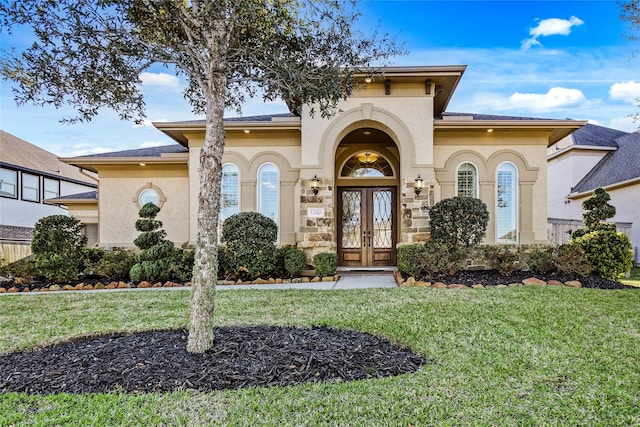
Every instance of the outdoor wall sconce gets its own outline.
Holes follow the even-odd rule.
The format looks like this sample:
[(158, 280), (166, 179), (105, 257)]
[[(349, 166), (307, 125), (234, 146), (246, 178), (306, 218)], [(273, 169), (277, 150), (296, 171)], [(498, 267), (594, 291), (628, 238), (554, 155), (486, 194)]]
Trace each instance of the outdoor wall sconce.
[(414, 181), (414, 189), (416, 196), (419, 196), (423, 188), (424, 182), (424, 180), (418, 174), (418, 176)]
[(313, 192), (314, 196), (318, 196), (317, 195), (319, 191), (319, 180), (315, 174), (311, 182), (311, 188)]

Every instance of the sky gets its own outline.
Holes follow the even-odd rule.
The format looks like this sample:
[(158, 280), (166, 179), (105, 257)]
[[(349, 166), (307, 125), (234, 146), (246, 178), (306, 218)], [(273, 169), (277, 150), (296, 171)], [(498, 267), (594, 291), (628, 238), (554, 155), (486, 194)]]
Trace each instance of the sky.
[[(397, 36), (408, 52), (407, 56), (393, 58), (390, 65), (466, 65), (467, 69), (447, 108), (449, 112), (475, 113), (548, 118), (588, 120), (593, 123), (629, 132), (637, 130), (640, 123), (633, 121), (631, 115), (640, 113), (638, 98), (640, 94), (640, 43), (629, 42), (630, 27), (619, 18), (620, 10), (617, 1), (423, 1), (362, 0), (359, 28), (367, 34), (376, 28)], [(148, 121), (144, 126), (120, 121), (114, 112), (105, 109), (89, 123), (69, 125), (59, 123), (60, 118), (72, 116), (71, 110), (27, 105), (17, 107), (11, 93), (12, 82), (0, 81), (0, 128), (62, 157), (67, 157), (171, 144), (172, 140), (154, 127), (151, 122), (202, 119), (194, 115), (181, 93), (186, 84), (165, 68), (154, 66), (141, 75)], [(260, 99), (251, 99), (243, 107), (243, 116), (288, 112), (284, 102), (264, 102)], [(23, 48), (31, 43), (28, 32), (18, 31), (12, 35), (0, 34), (1, 49)], [(229, 112), (227, 117), (237, 116), (236, 112)]]

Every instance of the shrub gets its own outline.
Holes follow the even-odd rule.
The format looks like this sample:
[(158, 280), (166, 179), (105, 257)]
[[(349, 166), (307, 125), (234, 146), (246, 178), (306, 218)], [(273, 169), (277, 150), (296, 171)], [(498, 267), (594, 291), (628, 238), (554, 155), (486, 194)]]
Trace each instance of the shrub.
[(489, 214), (485, 203), (478, 199), (469, 197), (455, 197), (444, 199), (434, 205), (430, 212), (431, 237), (436, 242), (446, 245), (447, 249), (455, 250), (460, 247), (469, 247), (478, 244), (484, 238), (489, 218)]
[(618, 280), (632, 268), (633, 252), (631, 242), (629, 238), (621, 233), (610, 231), (593, 231), (571, 241), (570, 244), (574, 244), (580, 247), (584, 252), (586, 261), (591, 265), (594, 273), (600, 277), (611, 280)]
[(121, 250), (109, 251), (105, 252), (102, 258), (98, 263), (96, 267), (96, 273), (97, 273), (113, 281), (119, 281), (121, 280), (126, 281), (130, 279), (129, 273), (135, 262), (135, 257), (133, 253)]
[(553, 273), (559, 270), (556, 262), (557, 256), (557, 249), (554, 247), (546, 247), (544, 248), (536, 248), (530, 253), (526, 255), (526, 260), (525, 262), (531, 271), (543, 274)]
[(36, 268), (34, 259), (22, 259), (6, 265), (0, 267), (0, 276), (7, 277), (20, 278), (28, 280), (32, 280), (38, 278), (40, 274)]
[(423, 273), (422, 267), (425, 251), (424, 245), (413, 244), (411, 245), (403, 245), (398, 248), (397, 255), (398, 270), (405, 275), (416, 277), (420, 277)]
[(521, 249), (517, 246), (499, 245), (483, 246), (484, 257), (486, 262), (489, 267), (496, 270), (503, 276), (509, 276), (515, 271), (521, 270), (524, 266), (522, 262), (522, 254)]
[(154, 219), (160, 211), (159, 207), (149, 201), (140, 209), (139, 214), (140, 218), (136, 221), (135, 226), (136, 230), (141, 232), (139, 236), (133, 242), (141, 251), (135, 255), (136, 262), (132, 267), (130, 271), (130, 276), (133, 281), (162, 281), (169, 278), (170, 263), (175, 250), (173, 242), (166, 240), (166, 231), (162, 230), (162, 222)]
[(585, 253), (583, 249), (577, 245), (566, 244), (559, 247), (556, 252), (555, 263), (558, 271), (570, 275), (577, 275), (584, 276), (588, 274), (592, 271), (592, 267), (585, 258)]
[(174, 252), (170, 260), (169, 269), (169, 277), (172, 279), (185, 282), (192, 280), (194, 264), (194, 259), (195, 251), (187, 249), (174, 248)]
[(261, 214), (254, 212), (242, 212), (226, 219), (223, 224), (222, 239), (226, 244), (229, 254), (230, 266), (232, 271), (252, 279), (262, 276), (267, 276), (275, 271), (276, 263), (276, 252), (275, 241), (277, 237), (277, 226), (273, 220)]
[(276, 266), (275, 273), (282, 277), (296, 277), (300, 272), (306, 268), (306, 258), (303, 251), (295, 246), (291, 245), (288, 245), (277, 248), (276, 253)]
[(49, 280), (75, 280), (83, 267), (83, 251), (86, 246), (87, 239), (82, 233), (82, 226), (79, 220), (63, 215), (53, 215), (40, 219), (35, 225), (31, 247), (35, 258), (35, 266), (39, 273)]
[(225, 245), (218, 245), (218, 279), (224, 279), (234, 272), (233, 271), (232, 260), (227, 249)]
[(314, 257), (315, 272), (317, 276), (323, 277), (327, 276), (331, 276), (335, 275), (338, 265), (338, 257), (336, 253), (317, 253)]

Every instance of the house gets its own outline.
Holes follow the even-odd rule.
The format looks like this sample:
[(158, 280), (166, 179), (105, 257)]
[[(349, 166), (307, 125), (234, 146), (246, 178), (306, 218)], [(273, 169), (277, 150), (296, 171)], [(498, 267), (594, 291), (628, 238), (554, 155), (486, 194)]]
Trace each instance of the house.
[[(69, 215), (66, 207), (61, 202), (48, 203), (50, 199), (55, 199), (82, 192), (96, 193), (97, 185), (97, 176), (91, 172), (85, 171), (60, 161), (55, 155), (0, 129), (0, 245), (2, 249), (0, 256), (4, 262), (14, 261), (30, 254), (30, 243), (34, 226), (39, 219), (51, 215)], [(97, 230), (97, 224), (86, 220), (87, 231), (91, 240), (91, 229)], [(97, 233), (93, 233), (93, 243), (97, 241)]]
[[(551, 222), (563, 221), (570, 224), (568, 231), (582, 226), (582, 202), (591, 196), (595, 188), (602, 187), (611, 195), (611, 202), (616, 208), (616, 216), (611, 219), (617, 223), (619, 230), (630, 236), (636, 255), (635, 262), (638, 262), (638, 248), (640, 244), (640, 131), (629, 133), (591, 124), (588, 124), (549, 147), (548, 152), (549, 199), (548, 208), (548, 216)], [(567, 234), (559, 237), (561, 241), (569, 239)]]
[[(486, 202), (490, 215), (486, 243), (547, 243), (546, 219), (547, 181), (546, 149), (586, 124), (582, 121), (528, 118), (445, 112), (466, 69), (465, 65), (436, 66), (386, 67), (378, 78), (359, 75), (361, 87), (339, 105), (340, 113), (330, 119), (309, 116), (309, 107), (304, 105), (302, 115), (281, 114), (225, 119), (226, 142), (222, 170), (222, 219), (240, 211), (257, 211), (272, 218), (279, 226), (278, 244), (297, 244), (310, 258), (317, 252), (337, 251), (340, 265), (369, 267), (395, 265), (397, 245), (425, 241), (429, 236), (429, 210), (438, 200), (458, 195), (477, 197)], [(98, 217), (100, 247), (131, 247), (137, 234), (134, 228), (140, 206), (150, 200), (162, 207), (158, 217), (173, 242), (188, 246), (196, 244), (200, 149), (204, 143), (205, 125), (203, 121), (153, 123), (175, 141), (176, 145), (62, 159), (68, 163), (99, 174), (99, 200), (81, 200), (80, 216), (88, 214), (90, 206)], [(66, 201), (71, 213), (76, 216), (74, 202)]]

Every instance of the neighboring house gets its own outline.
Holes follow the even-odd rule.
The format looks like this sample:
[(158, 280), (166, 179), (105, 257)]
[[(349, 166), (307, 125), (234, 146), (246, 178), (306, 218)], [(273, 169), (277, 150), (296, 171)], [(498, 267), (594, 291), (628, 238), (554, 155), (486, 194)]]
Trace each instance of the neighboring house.
[[(583, 213), (582, 202), (592, 195), (594, 189), (602, 187), (611, 195), (611, 202), (616, 208), (616, 216), (611, 220), (618, 223), (618, 229), (629, 235), (636, 252), (636, 263), (640, 238), (640, 132), (629, 133), (591, 124), (587, 124), (569, 136), (551, 146), (548, 151), (548, 162), (549, 192), (548, 215), (550, 223), (561, 221), (571, 221), (571, 230), (580, 227)], [(557, 236), (558, 242), (566, 241), (569, 236)], [(556, 237), (550, 236), (552, 240)]]
[[(310, 116), (306, 105), (301, 115), (279, 114), (225, 120), (226, 141), (222, 172), (222, 219), (240, 211), (259, 211), (279, 224), (278, 244), (297, 244), (310, 258), (315, 252), (337, 251), (341, 266), (395, 266), (397, 245), (425, 241), (429, 236), (429, 209), (439, 200), (458, 195), (480, 197), (488, 206), (490, 217), (485, 243), (547, 243), (546, 216), (547, 190), (546, 149), (586, 123), (581, 121), (498, 116), (444, 112), (467, 66), (386, 67), (382, 78), (370, 79), (360, 76), (362, 87), (339, 105), (341, 112), (331, 119)], [(140, 206), (150, 200), (162, 207), (159, 216), (170, 239), (180, 245), (196, 245), (200, 155), (205, 133), (204, 120), (153, 124), (176, 141), (176, 145), (63, 159), (67, 163), (97, 172), (99, 176), (99, 198), (92, 207), (99, 220), (99, 245), (103, 247), (132, 247), (137, 233), (134, 227)], [(89, 204), (83, 199), (80, 216), (88, 214)], [(66, 200), (71, 214), (76, 215), (75, 204)]]
[[(94, 173), (80, 169), (60, 161), (57, 156), (32, 144), (4, 131), (0, 130), (0, 241), (3, 249), (0, 257), (7, 262), (28, 254), (34, 225), (40, 218), (57, 214), (68, 215), (67, 209), (59, 204), (48, 204), (49, 200), (81, 192), (96, 191), (98, 179)], [(16, 256), (10, 255), (15, 252)]]

